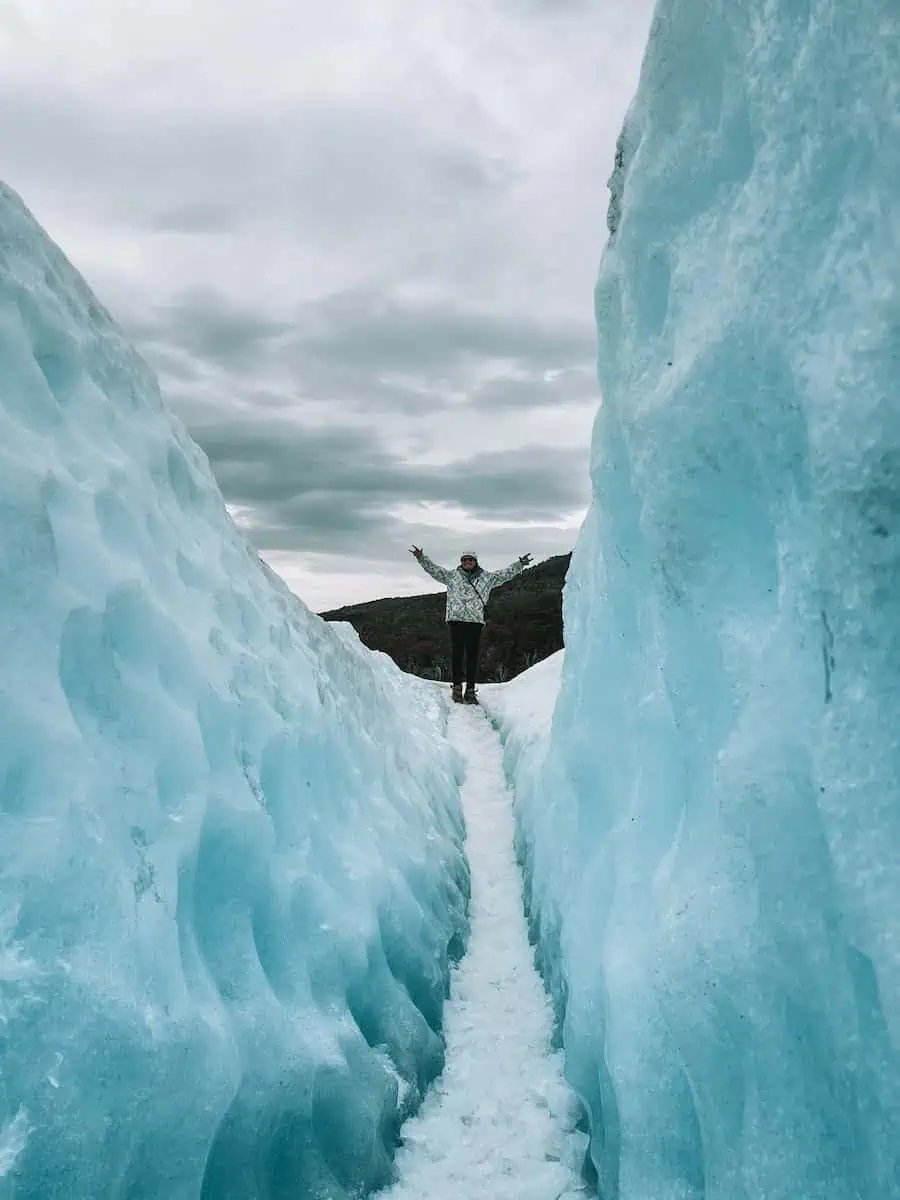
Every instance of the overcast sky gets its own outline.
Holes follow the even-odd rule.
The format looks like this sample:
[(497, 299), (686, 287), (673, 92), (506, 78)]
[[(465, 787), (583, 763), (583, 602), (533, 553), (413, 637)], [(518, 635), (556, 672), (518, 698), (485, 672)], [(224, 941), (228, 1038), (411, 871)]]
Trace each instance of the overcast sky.
[(635, 88), (652, 9), (651, 0), (135, 0), (4, 0), (0, 6), (0, 177), (19, 192), (157, 370), (165, 396), (208, 455), (233, 515), (269, 561), (313, 608), (434, 588), (405, 551), (414, 542), (451, 566), (465, 547), (496, 567), (528, 550), (539, 558), (571, 548), (587, 503), (589, 430), (597, 404), (591, 288), (606, 235), (607, 180), (622, 117)]

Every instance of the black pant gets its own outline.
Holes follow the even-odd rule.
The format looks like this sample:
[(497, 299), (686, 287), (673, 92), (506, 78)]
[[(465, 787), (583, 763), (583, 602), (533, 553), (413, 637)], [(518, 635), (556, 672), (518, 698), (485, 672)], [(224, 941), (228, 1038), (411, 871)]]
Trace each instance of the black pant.
[(451, 671), (453, 684), (461, 684), (463, 679), (463, 662), (465, 657), (466, 670), (465, 675), (467, 687), (474, 689), (477, 680), (479, 647), (483, 627), (479, 622), (448, 621), (451, 641)]

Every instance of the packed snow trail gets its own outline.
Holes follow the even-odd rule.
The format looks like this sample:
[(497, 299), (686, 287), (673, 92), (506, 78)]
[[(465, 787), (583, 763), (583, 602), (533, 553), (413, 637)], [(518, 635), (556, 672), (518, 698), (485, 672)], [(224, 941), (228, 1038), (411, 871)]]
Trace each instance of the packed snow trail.
[(523, 911), (520, 876), (513, 849), (513, 816), (498, 737), (481, 711), (454, 707), (449, 726), (450, 740), (467, 762), (462, 796), (467, 825), (467, 847), (472, 877), (471, 933), (468, 951), (452, 978), (451, 996), (445, 1008), (446, 1066), (418, 1114), (404, 1125), (397, 1161), (400, 1181), (381, 1196), (394, 1200), (554, 1200), (585, 1195), (579, 1174), (587, 1139), (575, 1131), (578, 1103), (562, 1076), (562, 1054), (551, 1049), (553, 1013), (534, 965)]

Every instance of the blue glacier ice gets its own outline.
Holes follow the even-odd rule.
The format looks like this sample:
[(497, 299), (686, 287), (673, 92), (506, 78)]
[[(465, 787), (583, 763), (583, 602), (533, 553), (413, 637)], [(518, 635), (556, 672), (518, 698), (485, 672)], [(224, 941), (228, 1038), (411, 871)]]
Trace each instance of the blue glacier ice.
[(443, 1063), (441, 1024), (449, 963), (465, 938), (468, 873), (463, 855), (458, 760), (444, 737), (445, 711), (434, 693), (363, 649), (350, 629), (328, 626), (306, 609), (260, 561), (232, 524), (203, 455), (162, 405), (153, 377), (76, 273), (10, 190), (0, 187), (0, 1138), (1, 1200), (342, 1200), (388, 1181), (397, 1126)]
[(570, 1077), (590, 1111), (600, 1196), (634, 1200), (886, 1200), (900, 1197), (900, 179), (900, 9), (895, 0), (660, 0), (611, 179), (610, 231), (595, 290), (602, 400), (592, 446), (593, 503), (578, 542), (565, 594), (566, 653), (551, 732), (507, 733), (534, 932), (560, 1014)]

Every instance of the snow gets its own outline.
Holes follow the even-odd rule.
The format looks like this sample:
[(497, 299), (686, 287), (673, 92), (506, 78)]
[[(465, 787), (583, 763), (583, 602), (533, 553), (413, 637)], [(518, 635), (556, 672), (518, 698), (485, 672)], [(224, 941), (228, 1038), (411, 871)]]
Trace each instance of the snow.
[[(566, 902), (567, 887), (578, 880), (573, 854), (579, 840), (566, 788), (551, 780), (552, 764), (547, 763), (550, 739), (566, 655), (561, 650), (503, 685), (485, 684), (479, 690), (482, 706), (499, 733), (503, 751), (503, 770), (514, 797), (514, 841), (518, 862), (522, 870), (526, 913), (538, 965), (555, 1007), (555, 1019), (565, 1035), (564, 1021), (568, 991), (566, 955), (561, 946), (563, 931), (560, 913)], [(568, 1053), (565, 1074), (577, 1088), (580, 1079), (578, 1059)], [(586, 956), (586, 968), (596, 963), (596, 953)], [(590, 1088), (582, 1094), (585, 1101), (591, 1098)]]
[(533, 962), (522, 905), (521, 880), (513, 850), (514, 829), (511, 802), (496, 732), (478, 711), (456, 709), (450, 720), (450, 737), (467, 764), (462, 796), (468, 832), (467, 849), (472, 875), (471, 932), (468, 953), (452, 975), (451, 996), (444, 1013), (448, 1064), (416, 1117), (403, 1126), (403, 1145), (396, 1158), (401, 1182), (384, 1194), (386, 1200), (476, 1200), (563, 1200), (586, 1194), (579, 1177), (588, 1139), (576, 1130), (580, 1108), (562, 1076), (562, 1052), (553, 1048), (553, 1012)]
[(567, 856), (577, 839), (577, 832), (569, 823), (562, 790), (549, 785), (546, 763), (550, 733), (564, 666), (564, 651), (557, 652), (506, 684), (481, 686), (480, 693), (482, 704), (498, 730), (502, 741), (504, 773), (514, 788), (516, 822), (515, 843), (518, 859), (524, 870), (526, 908), (540, 968), (556, 1004), (557, 1019), (561, 1022), (566, 994), (556, 947), (559, 935), (559, 894), (571, 878)]
[(549, 732), (558, 695), (564, 660), (564, 650), (551, 655), (518, 676), (508, 684), (484, 684), (478, 691), (486, 710), (501, 727), (504, 745), (508, 750), (513, 741), (520, 750)]
[(897, 248), (900, 244), (900, 11), (892, 0), (850, 6), (841, 0), (763, 0), (750, 4), (661, 0), (612, 182), (611, 239), (601, 265), (596, 295), (602, 404), (595, 427), (591, 467), (594, 498), (573, 558), (564, 600), (566, 651), (552, 728), (516, 735), (512, 708), (504, 719), (531, 922), (563, 1027), (568, 1076), (589, 1111), (601, 1193), (625, 1200), (883, 1200), (900, 1197), (900, 548)]
[(162, 405), (153, 377), (79, 277), (10, 191), (0, 187), (0, 711), (0, 1199), (96, 1200), (100, 1197), (219, 1200), (296, 1196), (338, 1200), (390, 1181), (396, 1130), (444, 1063), (441, 1023), (451, 956), (464, 948), (468, 879), (458, 787), (462, 764), (446, 739), (446, 707), (434, 690), (362, 648), (351, 629), (329, 626), (310, 613), (259, 560), (232, 525), (203, 455)]

